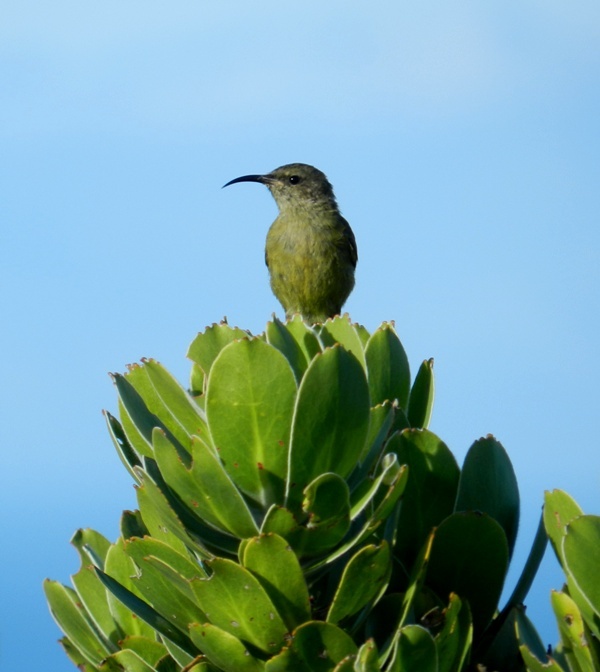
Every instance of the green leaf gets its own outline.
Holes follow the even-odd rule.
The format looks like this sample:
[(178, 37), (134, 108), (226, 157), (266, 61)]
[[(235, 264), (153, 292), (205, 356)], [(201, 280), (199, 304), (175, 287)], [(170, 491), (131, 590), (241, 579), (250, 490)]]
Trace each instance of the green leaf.
[(200, 553), (202, 557), (211, 557), (211, 553), (195, 539), (191, 538), (185, 526), (171, 506), (165, 495), (144, 470), (137, 469), (136, 472), (142, 485), (136, 488), (138, 504), (144, 524), (146, 525), (152, 536), (167, 543), (184, 555), (188, 547), (193, 548)]
[(265, 672), (318, 672), (331, 672), (335, 665), (347, 657), (357, 654), (357, 648), (350, 636), (333, 624), (319, 621), (311, 621), (300, 626), (293, 634), (289, 644), (282, 652), (269, 660), (265, 666)]
[(350, 505), (348, 488), (344, 480), (335, 473), (324, 473), (318, 477), (305, 488), (302, 509), (308, 516), (308, 522), (303, 537), (303, 541), (300, 546), (302, 555), (312, 555), (331, 548), (344, 537), (350, 526)]
[[(205, 414), (190, 396), (161, 364), (151, 359), (144, 359), (142, 369), (151, 387), (154, 405), (146, 398), (147, 407), (160, 418), (183, 446), (187, 447), (190, 435), (197, 435), (207, 440), (208, 435)], [(145, 386), (147, 390), (149, 386)]]
[(490, 435), (473, 443), (466, 456), (460, 478), (455, 511), (478, 511), (488, 514), (502, 526), (507, 538), (510, 557), (512, 554), (517, 534), (520, 508), (518, 486), (512, 465), (503, 446)]
[(282, 618), (286, 626), (290, 631), (302, 623), (310, 619), (310, 598), (300, 563), (288, 543), (281, 537), (275, 534), (257, 536), (249, 540), (244, 549), (243, 558), (243, 564), (260, 582)]
[(80, 672), (97, 672), (97, 667), (89, 663), (89, 662), (76, 647), (67, 637), (64, 637), (58, 640), (70, 661), (76, 666)]
[(445, 444), (434, 434), (427, 430), (408, 429), (391, 437), (386, 446), (386, 452), (396, 454), (400, 463), (408, 465), (409, 475), (404, 494), (398, 526), (399, 533), (395, 553), (402, 559), (406, 566), (411, 566), (415, 556), (424, 543), (433, 527), (438, 525), (453, 512), (460, 472), (453, 455)]
[(150, 627), (142, 628), (149, 632), (145, 636), (150, 638), (154, 635), (154, 631), (175, 644), (184, 651), (193, 657), (197, 653), (189, 639), (183, 633), (143, 600), (139, 598), (136, 594), (107, 574), (96, 568), (99, 578), (106, 587), (125, 608), (136, 614), (142, 622)]
[[(379, 664), (379, 658), (377, 645), (373, 639), (369, 639), (359, 648), (354, 665), (348, 668), (352, 672), (380, 672), (381, 668)], [(333, 672), (337, 672), (338, 668), (337, 669)]]
[(51, 613), (57, 624), (69, 639), (72, 645), (76, 647), (90, 664), (97, 665), (108, 655), (115, 650), (114, 646), (99, 637), (90, 622), (86, 611), (75, 591), (57, 582), (46, 579), (44, 583), (44, 589)]
[(92, 565), (88, 564), (82, 566), (80, 570), (71, 579), (81, 602), (87, 612), (89, 618), (97, 629), (98, 633), (111, 642), (116, 646), (122, 637), (122, 633), (119, 629), (112, 615), (107, 598), (106, 590), (98, 578)]
[(401, 629), (397, 643), (397, 649), (395, 655), (387, 669), (391, 672), (438, 672), (438, 658), (435, 643), (429, 632), (423, 627), (416, 625), (408, 625)]
[(569, 523), (584, 513), (577, 503), (566, 492), (559, 490), (545, 493), (544, 514), (543, 513), (545, 527), (556, 555), (560, 563), (564, 568), (564, 558), (562, 554), (563, 546), (562, 547), (563, 539), (566, 534)]
[(316, 355), (323, 351), (314, 329), (307, 325), (299, 314), (295, 314), (292, 319), (285, 323), (286, 328), (295, 340), (304, 354), (308, 363), (312, 361)]
[(281, 352), (286, 358), (293, 370), (297, 383), (301, 381), (302, 377), (308, 366), (307, 354), (300, 346), (290, 331), (287, 324), (283, 323), (273, 315), (273, 320), (267, 323), (266, 334), (267, 342)]
[(511, 613), (515, 615), (513, 628), (513, 632), (516, 636), (519, 644), (525, 644), (529, 650), (541, 659), (548, 659), (545, 646), (539, 634), (526, 614), (526, 608), (522, 604), (517, 607), (511, 609)]
[(529, 650), (526, 645), (520, 645), (520, 651), (528, 672), (564, 672), (562, 667), (554, 660), (550, 659), (548, 663), (544, 664), (537, 659)]
[[(122, 462), (132, 477), (136, 479), (134, 468), (142, 464), (140, 456), (130, 443), (121, 424), (116, 418), (106, 411), (103, 411), (111, 439)], [(145, 441), (140, 436), (140, 441), (143, 443), (145, 452), (149, 452)]]
[(361, 463), (352, 473), (347, 483), (352, 491), (356, 486), (364, 483), (367, 476), (374, 468), (381, 455), (383, 444), (390, 434), (395, 412), (392, 402), (387, 401), (382, 404), (371, 408), (370, 413), (369, 428), (367, 437), (363, 451), (359, 458)]
[(206, 403), (209, 429), (226, 471), (238, 487), (263, 505), (282, 501), (287, 468), (291, 418), (297, 390), (293, 372), (287, 360), (277, 349), (258, 339), (233, 342), (224, 348), (213, 364), (208, 382)]
[(153, 433), (153, 445), (157, 463), (165, 480), (178, 495), (182, 501), (195, 515), (218, 528), (241, 538), (251, 537), (258, 533), (258, 529), (242, 496), (229, 477), (215, 451), (195, 436), (191, 446), (191, 464), (187, 465), (182, 461), (175, 447), (161, 430), (157, 429)]
[(235, 340), (247, 338), (250, 336), (249, 332), (243, 330), (236, 327), (230, 327), (225, 321), (206, 328), (203, 333), (199, 333), (189, 347), (187, 354), (188, 358), (199, 365), (207, 378), (214, 361), (224, 347)]
[(264, 663), (250, 654), (248, 647), (232, 634), (210, 623), (199, 624), (198, 623), (190, 625), (190, 633), (192, 640), (198, 647), (221, 672), (262, 672), (265, 668)]
[(364, 347), (359, 334), (350, 319), (348, 313), (326, 320), (319, 333), (319, 338), (324, 347), (331, 347), (337, 343), (353, 354), (365, 369), (366, 365), (364, 351)]
[[(119, 585), (139, 598), (141, 598), (131, 578), (136, 574), (136, 568), (132, 560), (125, 553), (123, 540), (119, 539), (110, 549), (107, 555), (103, 572), (109, 576), (109, 580)], [(107, 598), (111, 613), (113, 618), (122, 632), (128, 635), (139, 635), (150, 637), (154, 634), (146, 622), (137, 618), (136, 614), (132, 613), (132, 609), (125, 604), (115, 595), (114, 591), (108, 588)], [(100, 569), (96, 566), (95, 571), (100, 581), (106, 589), (107, 584)]]
[(458, 595), (451, 593), (449, 597), (449, 603), (445, 613), (444, 623), (442, 629), (435, 637), (436, 647), (438, 652), (439, 672), (459, 672), (463, 669), (472, 645), (473, 632), (470, 609), (467, 602), (463, 602)]
[[(584, 515), (571, 521), (568, 525), (566, 535), (563, 539), (562, 552), (564, 559), (564, 568), (569, 579), (568, 584), (571, 596), (580, 608), (589, 627), (596, 635), (600, 629), (600, 583), (598, 579), (598, 555), (600, 548), (600, 516)], [(573, 587), (577, 588), (577, 592), (573, 592)]]
[(434, 384), (433, 367), (434, 361), (432, 357), (431, 359), (423, 361), (417, 373), (415, 380), (411, 389), (408, 403), (407, 416), (411, 427), (416, 428), (427, 428), (431, 417), (434, 399)]
[[(381, 479), (376, 478), (376, 489), (373, 495), (372, 507), (368, 514), (361, 518), (362, 527), (355, 526), (352, 535), (326, 557), (318, 560), (310, 565), (311, 571), (329, 564), (341, 557), (351, 549), (364, 541), (371, 536), (384, 520), (388, 521), (392, 520), (391, 513), (405, 489), (408, 478), (408, 468), (404, 465), (399, 465), (395, 455), (389, 454), (384, 457), (379, 467), (383, 473)], [(389, 542), (391, 538), (386, 537)]]
[(396, 334), (392, 323), (383, 323), (371, 336), (365, 348), (365, 355), (372, 406), (382, 403), (386, 400), (392, 401), (397, 399), (401, 408), (406, 409), (410, 390), (410, 371), (407, 357), (403, 347)]
[(330, 471), (345, 478), (355, 466), (365, 444), (369, 423), (369, 394), (363, 368), (354, 356), (339, 346), (335, 346), (313, 359), (300, 385), (294, 416), (291, 440), (290, 465), (286, 496), (288, 508), (294, 510), (299, 507), (305, 487), (319, 475)]
[(563, 646), (563, 654), (569, 663), (570, 669), (585, 672), (592, 672), (598, 669), (594, 664), (594, 659), (591, 646), (593, 642), (586, 627), (581, 613), (573, 599), (567, 594), (563, 592), (551, 591), (551, 601), (555, 614)]
[[(522, 668), (521, 657), (517, 635), (517, 631), (526, 632), (529, 643), (539, 638), (533, 627), (525, 615), (523, 605), (518, 605), (502, 611), (487, 629), (483, 637), (479, 638), (471, 659), (485, 669), (494, 670), (504, 670), (520, 672)], [(522, 615), (521, 622), (517, 619)]]
[[(151, 446), (151, 434), (154, 427), (161, 426), (160, 420), (148, 411), (142, 398), (124, 376), (114, 373), (113, 378), (119, 393), (118, 407), (121, 425), (127, 444), (140, 456), (153, 457)], [(123, 457), (132, 458), (133, 454), (130, 450), (127, 456), (123, 453)], [(121, 444), (116, 447), (122, 456)]]
[(206, 620), (206, 616), (195, 602), (189, 582), (200, 575), (205, 578), (206, 574), (199, 564), (194, 564), (167, 544), (151, 538), (133, 539), (126, 542), (124, 548), (126, 554), (134, 561), (138, 571), (132, 582), (136, 590), (154, 609), (182, 631), (186, 633), (189, 623)]
[[(352, 507), (350, 513), (353, 520), (371, 503), (374, 507), (386, 497), (391, 500), (393, 495), (394, 502), (401, 496), (407, 483), (407, 477), (400, 477), (400, 472), (408, 471), (405, 467), (399, 465), (396, 454), (389, 453), (382, 458), (377, 467), (377, 473), (370, 478), (364, 478), (351, 496)], [(402, 491), (392, 492), (392, 486), (400, 486), (399, 479), (402, 480)], [(378, 516), (382, 519), (387, 516)]]
[(360, 549), (347, 563), (332, 601), (326, 620), (331, 623), (337, 624), (343, 619), (356, 613), (379, 596), (388, 584), (391, 572), (391, 555), (389, 547), (385, 541), (378, 546), (371, 544)]
[(135, 652), (131, 650), (122, 650), (108, 657), (99, 668), (99, 672), (155, 672), (156, 668), (146, 662)]
[(280, 649), (283, 644), (287, 629), (266, 591), (252, 573), (242, 567), (235, 562), (222, 558), (216, 558), (205, 563), (212, 573), (209, 579), (195, 579), (190, 584), (200, 607), (207, 615), (212, 623), (225, 631), (271, 655)]
[(168, 655), (166, 647), (160, 642), (155, 639), (151, 639), (139, 636), (130, 636), (123, 639), (121, 643), (121, 648), (137, 652), (138, 656), (150, 665), (156, 667), (164, 657)]
[(481, 634), (490, 621), (497, 607), (508, 565), (508, 547), (503, 529), (496, 521), (485, 514), (469, 513), (455, 513), (441, 523), (435, 533), (427, 575), (427, 584), (434, 589), (441, 599), (446, 599), (450, 593), (456, 593), (463, 599), (468, 600), (472, 612), (475, 637)]

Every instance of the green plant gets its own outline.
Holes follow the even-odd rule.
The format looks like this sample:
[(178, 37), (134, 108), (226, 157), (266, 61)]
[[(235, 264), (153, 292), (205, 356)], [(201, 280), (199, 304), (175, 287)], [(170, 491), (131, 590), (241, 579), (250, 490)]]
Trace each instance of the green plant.
[(559, 490), (546, 493), (544, 509), (544, 523), (555, 553), (565, 574), (566, 583), (562, 591), (552, 591), (551, 602), (558, 625), (560, 641), (554, 651), (545, 652), (539, 641), (525, 633), (519, 632), (522, 655), (530, 672), (540, 672), (547, 670), (558, 672), (569, 670), (576, 672), (600, 670), (600, 584), (599, 577), (600, 517), (584, 514), (575, 501), (567, 494)]
[(490, 435), (473, 443), (460, 470), (449, 448), (427, 428), (433, 405), (433, 360), (423, 361), (412, 384), (407, 357), (392, 324), (385, 323), (372, 334), (343, 316), (310, 328), (297, 317), (283, 324), (275, 318), (258, 338), (221, 322), (198, 335), (189, 348), (192, 369), (190, 391), (184, 390), (156, 360), (146, 360), (113, 377), (119, 397), (119, 419), (106, 412), (108, 429), (122, 461), (137, 484), (138, 511), (123, 513), (120, 538), (113, 544), (93, 530), (79, 530), (72, 540), (81, 558), (81, 569), (72, 577), (73, 589), (48, 580), (45, 589), (51, 612), (66, 636), (61, 641), (68, 656), (81, 670), (271, 672), (405, 670), (452, 672), (484, 665), (490, 670), (524, 670), (515, 631), (535, 633), (521, 606), (545, 548), (546, 534), (541, 526), (518, 585), (501, 611), (498, 604), (517, 535), (520, 495), (506, 450)]

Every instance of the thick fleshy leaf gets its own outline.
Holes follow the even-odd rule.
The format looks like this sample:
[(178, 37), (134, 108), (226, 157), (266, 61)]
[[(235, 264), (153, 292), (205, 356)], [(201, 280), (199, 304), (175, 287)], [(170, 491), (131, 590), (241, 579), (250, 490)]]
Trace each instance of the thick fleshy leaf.
[[(118, 404), (120, 423), (128, 445), (140, 456), (153, 457), (151, 442), (151, 434), (154, 427), (161, 426), (160, 421), (148, 411), (142, 398), (124, 376), (115, 373), (113, 379), (119, 391), (119, 397)], [(121, 454), (120, 447), (118, 446), (119, 454)]]
[[(563, 540), (564, 569), (574, 585), (580, 590), (581, 596), (593, 611), (593, 620), (590, 626), (597, 630), (600, 619), (600, 583), (598, 579), (598, 551), (600, 547), (600, 516), (584, 515), (571, 521), (568, 526), (566, 535)], [(571, 595), (585, 615), (590, 610), (584, 610), (578, 599), (579, 595)]]
[[(136, 574), (136, 568), (132, 560), (125, 553), (123, 540), (118, 539), (116, 543), (112, 545), (106, 557), (104, 571), (96, 568), (96, 573), (102, 583), (106, 588), (108, 580), (130, 592), (137, 598), (142, 598), (131, 579)], [(150, 637), (154, 634), (147, 622), (138, 618), (131, 608), (115, 595), (114, 591), (110, 587), (107, 596), (108, 602), (113, 618), (122, 632), (131, 635), (138, 635)], [(109, 577), (106, 581), (105, 575)]]
[(300, 626), (293, 634), (290, 644), (279, 654), (270, 659), (265, 666), (265, 672), (327, 672), (331, 672), (335, 665), (348, 656), (357, 654), (357, 648), (350, 636), (342, 630), (333, 624), (319, 621), (311, 621)]
[(275, 534), (257, 536), (249, 540), (244, 549), (243, 558), (243, 565), (256, 576), (272, 601), (287, 627), (290, 631), (310, 618), (310, 598), (308, 590), (300, 564), (294, 552), (283, 538)]
[(384, 323), (372, 334), (365, 348), (365, 357), (367, 366), (369, 387), (372, 407), (387, 400), (392, 401), (396, 399), (402, 409), (406, 409), (410, 390), (410, 371), (407, 357), (403, 347), (391, 323)]
[[(264, 518), (261, 530), (263, 534), (274, 533), (284, 538), (299, 558), (313, 557), (334, 548), (345, 535), (350, 525), (349, 504), (346, 493), (333, 482), (331, 477), (340, 479), (334, 474), (324, 474), (308, 486), (307, 491), (314, 485), (316, 489), (309, 502), (305, 500), (305, 505), (311, 506), (315, 505), (315, 512), (321, 509), (321, 503), (330, 500), (330, 495), (335, 492), (341, 493), (342, 497), (330, 511), (324, 511), (326, 517), (321, 519), (316, 512), (313, 523), (313, 515), (311, 509), (306, 507), (302, 513), (307, 515), (301, 525), (296, 518), (303, 514), (295, 514), (285, 508), (275, 506), (271, 507)], [(327, 561), (326, 557), (323, 562)]]
[(160, 417), (180, 443), (186, 447), (190, 435), (197, 435), (207, 440), (208, 433), (205, 414), (188, 393), (160, 363), (151, 359), (144, 359), (142, 368), (152, 388), (155, 406), (145, 399), (150, 410)]
[(600, 614), (583, 594), (579, 584), (569, 572), (564, 555), (564, 539), (569, 529), (569, 525), (575, 520), (584, 515), (583, 511), (575, 501), (566, 492), (559, 490), (545, 493), (545, 500), (543, 516), (545, 528), (557, 557), (566, 575), (568, 590), (570, 595), (578, 606), (587, 625), (597, 638), (600, 639)]
[[(472, 655), (472, 660), (484, 669), (495, 670), (520, 671), (522, 668), (521, 657), (519, 649), (519, 642), (517, 638), (518, 617), (525, 610), (521, 604), (512, 607), (503, 609), (501, 613), (495, 617), (483, 636), (478, 639), (477, 646)], [(529, 639), (533, 638), (533, 627), (523, 613), (524, 620), (521, 624), (522, 630), (528, 629)]]
[(200, 607), (208, 616), (213, 624), (243, 641), (253, 645), (271, 655), (281, 648), (288, 630), (264, 588), (253, 574), (235, 562), (221, 558), (216, 558), (205, 563), (212, 573), (210, 578), (193, 580), (191, 586)]
[[(136, 480), (134, 468), (142, 465), (140, 455), (133, 447), (129, 441), (121, 424), (116, 418), (106, 411), (103, 411), (111, 439), (119, 457), (132, 477)], [(149, 454), (149, 449), (144, 441), (140, 437), (140, 441), (143, 441), (145, 451)]]
[(116, 646), (122, 637), (122, 633), (119, 629), (111, 613), (105, 588), (99, 580), (92, 565), (87, 562), (71, 579), (79, 597), (80, 602), (85, 608), (89, 618), (97, 629), (105, 639), (110, 641)]
[(107, 658), (99, 668), (99, 672), (155, 672), (156, 668), (143, 660), (136, 652), (127, 649), (118, 652)]
[(512, 556), (517, 534), (520, 508), (518, 486), (512, 465), (504, 448), (493, 436), (489, 435), (474, 443), (468, 451), (461, 471), (455, 511), (478, 511), (488, 514), (502, 526), (505, 532), (509, 548), (509, 555)]
[[(384, 457), (379, 467), (383, 473), (380, 479), (378, 475), (374, 481), (375, 489), (372, 493), (368, 493), (372, 500), (368, 515), (364, 515), (364, 521), (361, 527), (356, 528), (351, 536), (326, 557), (310, 565), (312, 570), (322, 567), (341, 557), (350, 550), (369, 538), (385, 519), (387, 532), (387, 524), (390, 520), (395, 523), (396, 518), (390, 515), (395, 506), (399, 504), (398, 500), (402, 496), (408, 480), (408, 468), (404, 465), (399, 465), (395, 455), (389, 454)], [(390, 543), (395, 536), (392, 529), (392, 534), (385, 537)]]
[(348, 314), (346, 314), (329, 319), (323, 324), (319, 334), (319, 339), (325, 347), (330, 347), (338, 343), (354, 355), (364, 368), (366, 367), (364, 348), (361, 338), (351, 321)]
[(98, 665), (108, 655), (117, 649), (107, 641), (100, 638), (91, 624), (86, 611), (75, 591), (55, 581), (45, 580), (44, 585), (45, 595), (50, 607), (51, 614), (61, 629), (67, 636), (71, 642), (91, 664)]
[(221, 672), (263, 672), (265, 663), (251, 655), (247, 646), (234, 635), (210, 623), (198, 624), (191, 624), (190, 633), (192, 640), (198, 647)]
[(299, 383), (308, 366), (308, 362), (307, 355), (295, 339), (287, 325), (282, 322), (274, 316), (272, 321), (268, 322), (265, 334), (268, 343), (279, 350), (286, 358), (293, 370), (297, 383)]
[(242, 496), (229, 477), (215, 451), (198, 438), (194, 437), (191, 446), (191, 464), (184, 464), (175, 447), (161, 430), (155, 429), (153, 436), (153, 445), (157, 463), (165, 480), (192, 512), (201, 519), (240, 538), (252, 537), (259, 531)]
[[(351, 511), (351, 518), (354, 520), (370, 503), (374, 507), (383, 500), (383, 496), (388, 496), (392, 494), (388, 488), (396, 483), (397, 478), (399, 471), (403, 469), (403, 465), (399, 465), (396, 455), (392, 453), (389, 453), (382, 458), (377, 467), (377, 472), (370, 478), (364, 478), (352, 494), (351, 499), (352, 506)], [(398, 492), (399, 497), (403, 492)], [(381, 496), (377, 495), (379, 490)]]
[[(379, 657), (377, 645), (373, 639), (369, 639), (360, 647), (353, 666), (347, 669), (353, 672), (378, 672), (382, 669), (379, 664)], [(337, 672), (338, 668), (334, 671)]]
[(322, 351), (321, 345), (313, 328), (307, 325), (299, 314), (295, 314), (293, 318), (285, 323), (286, 328), (295, 340), (303, 352), (309, 364), (315, 356)]
[(544, 523), (546, 531), (559, 561), (564, 567), (564, 558), (562, 554), (562, 543), (567, 530), (569, 523), (584, 513), (577, 503), (566, 492), (559, 490), (554, 490), (551, 492), (546, 492), (544, 502)]
[(554, 660), (550, 659), (547, 663), (543, 663), (528, 649), (526, 645), (521, 645), (519, 648), (528, 672), (567, 672)]
[(435, 643), (429, 632), (423, 627), (416, 625), (408, 625), (401, 629), (397, 643), (397, 648), (391, 663), (387, 669), (391, 672), (438, 672), (438, 658)]
[(383, 444), (390, 434), (395, 412), (392, 402), (387, 401), (382, 404), (371, 408), (370, 413), (369, 428), (363, 451), (359, 458), (360, 464), (352, 473), (348, 480), (348, 484), (351, 490), (364, 482), (367, 476), (374, 468), (381, 455)]
[[(134, 537), (143, 537), (149, 535), (149, 531), (142, 519), (140, 511), (137, 509), (133, 511), (124, 510), (122, 514), (120, 524), (121, 537), (125, 540)], [(101, 568), (103, 567), (96, 563)]]
[(433, 367), (434, 361), (433, 358), (423, 361), (418, 371), (411, 389), (408, 403), (407, 416), (411, 427), (416, 428), (427, 428), (431, 417), (434, 399), (434, 384)]
[(167, 544), (151, 538), (133, 539), (125, 542), (124, 551), (135, 563), (139, 570), (131, 580), (137, 592), (159, 613), (185, 633), (190, 622), (203, 622), (207, 617), (193, 600), (193, 592), (189, 586), (189, 581), (200, 576), (206, 577), (205, 573), (197, 563), (194, 567), (192, 562), (180, 554)]
[(427, 574), (427, 584), (434, 589), (441, 599), (445, 601), (450, 593), (457, 593), (462, 600), (468, 600), (472, 612), (475, 637), (481, 634), (490, 621), (497, 607), (508, 565), (508, 547), (503, 529), (495, 520), (485, 514), (469, 513), (455, 513), (441, 523), (435, 533)]
[(166, 647), (160, 642), (155, 639), (151, 639), (139, 636), (132, 636), (124, 638), (121, 642), (121, 648), (134, 651), (146, 662), (150, 665), (155, 667), (168, 653)]
[(301, 383), (295, 408), (291, 441), (290, 466), (286, 495), (288, 507), (295, 511), (301, 503), (304, 489), (315, 477), (327, 472), (333, 472), (345, 478), (355, 466), (364, 447), (369, 425), (369, 394), (364, 370), (356, 358), (340, 346), (334, 346), (313, 359)]
[(563, 646), (563, 654), (569, 663), (571, 669), (580, 669), (592, 672), (597, 669), (592, 653), (594, 644), (593, 638), (589, 636), (589, 630), (586, 629), (582, 615), (573, 599), (565, 592), (552, 591), (551, 600)]
[(198, 654), (188, 637), (177, 627), (173, 625), (147, 603), (130, 590), (110, 576), (96, 568), (100, 580), (122, 605), (136, 615), (146, 628), (137, 627), (148, 631), (145, 636), (149, 638), (155, 635), (154, 631), (175, 644), (191, 656)]
[(208, 379), (206, 406), (209, 427), (213, 440), (226, 470), (236, 485), (258, 502), (264, 505), (282, 501), (287, 468), (292, 413), (297, 390), (293, 370), (280, 351), (259, 339), (235, 341), (224, 348), (214, 362)]
[(230, 327), (225, 321), (206, 328), (204, 332), (199, 333), (190, 345), (187, 353), (187, 357), (200, 366), (207, 378), (214, 361), (224, 347), (235, 340), (241, 339), (249, 337), (249, 333), (236, 327)]
[(439, 672), (461, 672), (468, 657), (472, 642), (473, 632), (470, 609), (467, 602), (463, 602), (458, 595), (450, 593), (448, 606), (445, 612), (444, 623), (442, 628), (435, 638), (438, 654)]
[(210, 558), (212, 554), (195, 540), (192, 540), (184, 525), (171, 506), (165, 495), (144, 470), (136, 469), (137, 473), (142, 485), (136, 489), (138, 504), (144, 524), (146, 525), (152, 536), (167, 543), (182, 554), (186, 552), (187, 547), (192, 547), (204, 557)]
[(516, 636), (519, 643), (527, 646), (528, 650), (535, 654), (541, 660), (548, 660), (547, 649), (535, 627), (526, 614), (526, 608), (522, 604), (511, 610), (515, 615), (513, 632)]
[(434, 434), (427, 430), (408, 429), (391, 437), (386, 446), (385, 451), (397, 454), (399, 463), (408, 465), (409, 475), (403, 499), (398, 528), (398, 539), (395, 552), (409, 567), (431, 531), (453, 512), (460, 473), (454, 457), (447, 446)]
[(380, 595), (387, 585), (391, 571), (391, 555), (389, 547), (386, 541), (377, 546), (373, 544), (363, 547), (346, 564), (327, 616), (326, 620), (331, 623), (337, 624), (343, 619), (356, 613)]
[(95, 564), (102, 568), (107, 554), (112, 544), (101, 534), (91, 529), (78, 529), (71, 539), (71, 543), (78, 551), (82, 564), (86, 565), (92, 557)]

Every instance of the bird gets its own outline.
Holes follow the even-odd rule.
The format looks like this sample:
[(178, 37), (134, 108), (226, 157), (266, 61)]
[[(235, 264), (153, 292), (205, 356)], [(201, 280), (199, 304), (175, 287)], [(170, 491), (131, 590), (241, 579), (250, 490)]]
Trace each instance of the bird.
[(302, 163), (291, 163), (279, 167), (266, 174), (243, 175), (228, 182), (222, 188), (241, 182), (258, 182), (268, 188), (278, 207), (279, 214), (270, 227), (266, 238), (265, 261), (269, 272), (271, 289), (285, 311), (288, 321), (298, 312), (307, 323), (316, 324), (339, 314), (355, 283), (355, 270), (358, 258), (355, 236), (347, 220), (341, 215), (332, 187), (325, 174), (313, 166)]

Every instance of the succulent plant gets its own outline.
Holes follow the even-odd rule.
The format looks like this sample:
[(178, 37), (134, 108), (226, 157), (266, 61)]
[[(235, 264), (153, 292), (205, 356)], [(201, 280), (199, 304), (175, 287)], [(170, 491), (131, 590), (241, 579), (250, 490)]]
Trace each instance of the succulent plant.
[(123, 463), (136, 483), (138, 510), (123, 512), (120, 538), (113, 544), (93, 530), (79, 530), (72, 540), (81, 558), (81, 568), (72, 578), (73, 588), (48, 580), (44, 586), (52, 614), (65, 635), (61, 642), (68, 656), (81, 670), (270, 672), (406, 670), (452, 672), (484, 665), (489, 669), (523, 670), (524, 633), (537, 637), (521, 606), (543, 553), (547, 537), (542, 525), (516, 590), (501, 611), (498, 604), (517, 535), (520, 503), (516, 479), (505, 449), (490, 435), (473, 443), (460, 469), (448, 446), (427, 428), (434, 402), (433, 360), (424, 360), (411, 384), (408, 360), (392, 323), (384, 323), (371, 334), (344, 315), (311, 327), (297, 317), (285, 323), (274, 318), (259, 337), (221, 322), (195, 337), (187, 353), (193, 364), (189, 390), (184, 389), (156, 360), (146, 360), (113, 377), (118, 394), (118, 418), (106, 412), (107, 428)]

